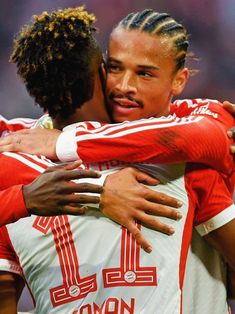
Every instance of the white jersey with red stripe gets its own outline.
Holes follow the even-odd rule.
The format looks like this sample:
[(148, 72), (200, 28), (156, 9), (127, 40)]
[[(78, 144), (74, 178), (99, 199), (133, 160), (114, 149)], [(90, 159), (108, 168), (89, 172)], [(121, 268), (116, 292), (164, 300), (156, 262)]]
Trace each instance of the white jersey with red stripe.
[[(74, 313), (98, 313), (173, 314), (181, 313), (183, 279), (187, 252), (190, 241), (194, 213), (196, 209), (197, 219), (203, 232), (209, 232), (219, 227), (234, 218), (234, 206), (231, 201), (230, 192), (226, 189), (226, 185), (217, 172), (198, 165), (173, 164), (165, 166), (154, 164), (141, 165), (147, 171), (158, 176), (160, 172), (163, 184), (152, 188), (179, 198), (184, 203), (181, 209), (183, 217), (180, 221), (172, 221), (166, 218), (164, 220), (175, 228), (175, 234), (169, 237), (139, 225), (145, 236), (151, 241), (154, 251), (150, 254), (145, 253), (136, 243), (131, 235), (123, 228), (106, 218), (95, 208), (88, 211), (85, 216), (29, 217), (1, 228), (0, 235), (0, 270), (7, 271), (23, 275), (27, 282), (36, 301), (36, 313)], [(0, 175), (2, 188), (6, 188), (13, 184), (28, 183), (39, 173), (43, 171), (49, 164), (47, 160), (25, 154), (5, 153), (0, 157), (1, 164)], [(111, 162), (107, 162), (102, 167), (106, 167), (100, 180), (103, 181), (107, 175), (118, 169), (113, 167)], [(206, 198), (201, 192), (209, 188), (213, 192), (210, 199)], [(215, 216), (213, 228), (208, 229), (207, 221), (212, 221)]]

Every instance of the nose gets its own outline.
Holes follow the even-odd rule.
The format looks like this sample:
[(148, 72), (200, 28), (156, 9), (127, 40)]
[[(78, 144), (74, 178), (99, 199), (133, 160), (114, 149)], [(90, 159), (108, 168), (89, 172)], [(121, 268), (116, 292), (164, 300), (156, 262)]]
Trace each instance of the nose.
[(116, 90), (124, 94), (132, 94), (136, 93), (137, 89), (136, 81), (133, 75), (129, 72), (124, 72), (119, 78), (118, 82), (116, 86)]

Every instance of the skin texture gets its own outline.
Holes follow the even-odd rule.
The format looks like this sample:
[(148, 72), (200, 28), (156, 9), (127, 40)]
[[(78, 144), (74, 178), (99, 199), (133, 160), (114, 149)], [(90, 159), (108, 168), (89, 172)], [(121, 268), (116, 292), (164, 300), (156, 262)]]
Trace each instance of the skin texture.
[(24, 282), (22, 278), (19, 276), (12, 273), (2, 272), (0, 272), (0, 304), (1, 314), (16, 314), (17, 312), (17, 303), (24, 286)]
[(101, 195), (100, 205), (100, 209), (106, 217), (108, 217), (121, 225), (126, 227), (130, 233), (132, 233), (137, 241), (148, 254), (153, 250), (150, 244), (137, 227), (135, 221), (140, 221), (147, 226), (166, 234), (170, 235), (174, 233), (174, 229), (170, 226), (162, 222), (158, 217), (167, 217), (176, 220), (182, 219), (182, 214), (174, 209), (182, 206), (182, 203), (176, 199), (168, 196), (162, 193), (158, 193), (140, 184), (154, 185), (156, 184), (156, 180), (148, 176), (148, 175), (133, 168), (124, 168), (118, 172), (107, 177), (104, 186), (104, 190)]
[[(73, 163), (65, 165), (60, 165), (49, 168), (45, 171), (43, 176), (38, 177), (30, 184), (23, 186), (23, 193), (26, 207), (31, 214), (43, 216), (49, 216), (66, 214), (75, 215), (85, 214), (86, 207), (82, 204), (87, 203), (99, 203), (101, 197), (94, 195), (86, 195), (85, 192), (101, 194), (103, 187), (99, 185), (83, 183), (77, 184), (71, 180), (83, 178), (96, 178), (100, 177), (100, 174), (92, 170), (83, 170), (78, 168), (82, 162), (78, 161)], [(41, 204), (45, 204), (42, 209)]]
[[(159, 37), (142, 32), (130, 30), (126, 30), (120, 27), (113, 31), (109, 42), (107, 68), (108, 73), (107, 78), (107, 91), (111, 113), (115, 122), (122, 122), (126, 120), (130, 121), (154, 116), (157, 117), (164, 115), (168, 115), (172, 97), (180, 94), (184, 88), (190, 73), (186, 67), (175, 72), (175, 62), (171, 52), (172, 48), (170, 44)], [(144, 49), (136, 49), (139, 45), (141, 36), (141, 43)]]

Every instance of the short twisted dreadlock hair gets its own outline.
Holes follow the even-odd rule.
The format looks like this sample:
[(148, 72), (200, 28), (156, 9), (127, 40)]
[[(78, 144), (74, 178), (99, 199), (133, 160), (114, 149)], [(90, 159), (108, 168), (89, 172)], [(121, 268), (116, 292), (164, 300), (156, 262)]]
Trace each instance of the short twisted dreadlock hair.
[(165, 13), (159, 13), (151, 9), (142, 10), (144, 11), (129, 14), (114, 27), (114, 31), (118, 27), (122, 27), (129, 30), (138, 30), (144, 32), (146, 32), (150, 34), (172, 39), (173, 46), (175, 51), (174, 52), (176, 64), (176, 70), (183, 68), (185, 64), (187, 54), (188, 44), (189, 46), (188, 36), (187, 32), (184, 26), (175, 21), (169, 14)]
[(101, 51), (97, 42), (93, 36), (95, 29), (92, 24), (95, 22), (95, 16), (90, 14), (81, 7), (70, 8), (54, 11), (51, 13), (44, 12), (38, 16), (33, 16), (33, 24), (24, 26), (15, 42), (13, 52), (9, 60), (17, 64), (17, 72), (24, 82), (29, 93), (41, 107), (53, 117), (59, 114), (65, 118), (74, 113), (75, 109), (80, 106), (86, 101), (92, 98), (94, 83), (94, 73), (101, 63), (102, 59)]

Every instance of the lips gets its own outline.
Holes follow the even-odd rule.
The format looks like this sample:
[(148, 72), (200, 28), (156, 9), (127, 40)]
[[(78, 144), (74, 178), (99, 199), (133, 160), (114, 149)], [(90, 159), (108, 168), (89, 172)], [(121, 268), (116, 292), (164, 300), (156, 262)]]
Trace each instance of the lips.
[(142, 106), (136, 102), (132, 100), (130, 100), (126, 98), (113, 98), (113, 102), (114, 101), (116, 106), (120, 106), (120, 107), (128, 109), (137, 108), (142, 108)]

